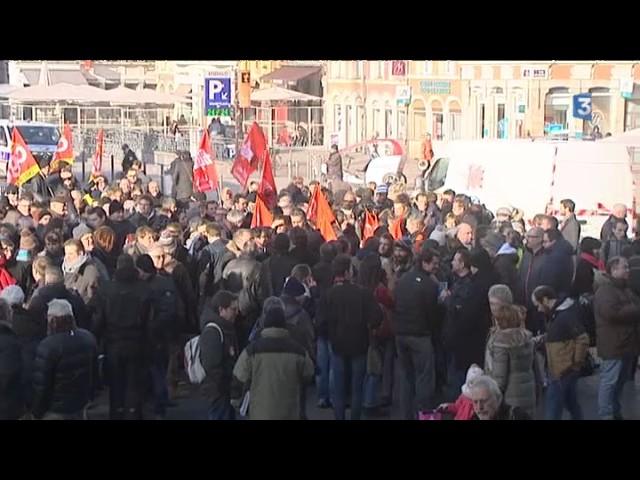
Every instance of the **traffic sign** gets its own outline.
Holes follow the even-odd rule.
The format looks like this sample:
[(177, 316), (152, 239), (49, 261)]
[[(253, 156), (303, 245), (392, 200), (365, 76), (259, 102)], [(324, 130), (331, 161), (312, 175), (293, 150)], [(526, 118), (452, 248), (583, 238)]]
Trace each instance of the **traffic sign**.
[(396, 101), (398, 106), (406, 106), (410, 104), (411, 100), (411, 87), (407, 85), (396, 86)]
[(211, 109), (230, 108), (234, 101), (233, 92), (233, 85), (232, 78), (227, 76), (223, 77), (209, 77), (205, 78), (205, 110), (208, 111)]
[(581, 93), (573, 96), (573, 117), (576, 118), (588, 121), (591, 121), (592, 117), (592, 97), (591, 93)]

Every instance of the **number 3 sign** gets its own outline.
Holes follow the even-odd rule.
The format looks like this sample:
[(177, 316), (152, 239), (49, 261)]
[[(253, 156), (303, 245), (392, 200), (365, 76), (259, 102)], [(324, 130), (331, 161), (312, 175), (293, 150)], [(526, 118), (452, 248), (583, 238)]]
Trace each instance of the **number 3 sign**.
[(592, 97), (591, 93), (582, 93), (573, 96), (573, 114), (574, 118), (583, 119), (581, 120), (591, 121), (592, 117)]

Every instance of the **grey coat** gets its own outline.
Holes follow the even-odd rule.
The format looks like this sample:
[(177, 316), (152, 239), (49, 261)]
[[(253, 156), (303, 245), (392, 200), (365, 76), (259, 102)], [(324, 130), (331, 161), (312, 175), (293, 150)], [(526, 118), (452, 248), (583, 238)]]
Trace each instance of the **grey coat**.
[(533, 417), (535, 412), (536, 397), (533, 367), (534, 349), (531, 332), (523, 328), (513, 328), (501, 330), (494, 330), (491, 334), (487, 343), (485, 358), (485, 373), (495, 379), (504, 394), (504, 399), (507, 404), (521, 408)]
[(70, 290), (75, 290), (80, 296), (86, 305), (89, 304), (95, 295), (101, 283), (101, 277), (98, 269), (91, 258), (86, 261), (75, 273), (64, 273), (64, 283), (66, 288)]
[(564, 221), (560, 227), (560, 231), (565, 239), (573, 248), (573, 253), (575, 254), (578, 248), (581, 231), (581, 227), (579, 223), (574, 214), (573, 214), (565, 221)]

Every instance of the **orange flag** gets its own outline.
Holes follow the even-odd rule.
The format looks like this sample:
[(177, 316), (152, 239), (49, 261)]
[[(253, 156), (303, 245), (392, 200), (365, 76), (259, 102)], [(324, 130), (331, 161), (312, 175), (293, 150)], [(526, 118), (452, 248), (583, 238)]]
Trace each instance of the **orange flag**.
[(317, 228), (326, 241), (336, 240), (337, 238), (333, 225), (336, 220), (332, 210), (325, 196), (322, 192), (320, 187), (316, 187), (313, 195), (309, 203), (308, 212), (308, 218), (315, 223)]
[(403, 236), (402, 224), (404, 219), (401, 216), (397, 219), (391, 220), (389, 226), (389, 232), (395, 240), (400, 240)]
[(273, 222), (273, 216), (271, 212), (267, 206), (260, 193), (256, 194), (256, 202), (254, 211), (252, 217), (251, 228), (262, 227), (270, 227)]
[(365, 215), (362, 236), (362, 244), (363, 246), (367, 239), (373, 236), (375, 231), (379, 226), (379, 222), (378, 218), (376, 214), (369, 211), (370, 210), (365, 210)]
[(12, 135), (12, 145), (10, 157), (7, 167), (7, 183), (20, 186), (41, 172), (40, 168), (17, 128), (13, 128)]
[(202, 136), (200, 146), (195, 159), (193, 167), (193, 180), (194, 188), (200, 193), (212, 190), (218, 190), (218, 177), (215, 165), (214, 154), (211, 148), (209, 133), (207, 129), (205, 129)]
[(74, 161), (74, 155), (72, 141), (72, 132), (68, 123), (64, 125), (63, 132), (59, 140), (55, 154), (50, 167), (50, 172), (57, 171), (62, 167), (61, 163), (65, 163), (68, 165), (72, 165)]

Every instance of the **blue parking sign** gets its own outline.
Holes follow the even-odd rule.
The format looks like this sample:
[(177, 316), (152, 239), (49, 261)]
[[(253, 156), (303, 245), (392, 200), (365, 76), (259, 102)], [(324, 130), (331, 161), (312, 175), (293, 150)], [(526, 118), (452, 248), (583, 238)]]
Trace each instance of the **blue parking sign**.
[(573, 96), (573, 117), (576, 118), (588, 121), (592, 121), (592, 97), (591, 93), (581, 93)]
[(205, 78), (205, 110), (217, 108), (229, 108), (233, 103), (232, 80), (229, 76), (225, 77), (209, 77)]

